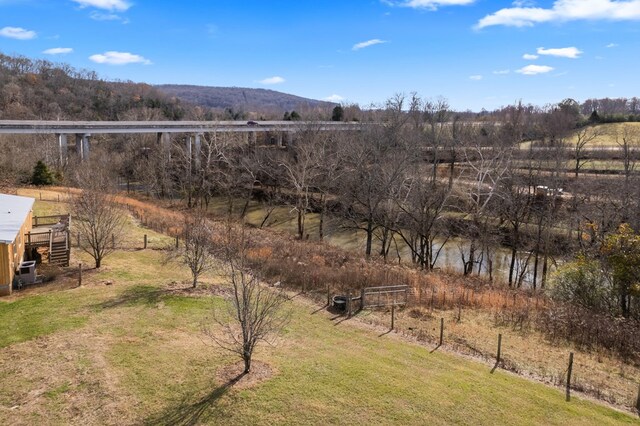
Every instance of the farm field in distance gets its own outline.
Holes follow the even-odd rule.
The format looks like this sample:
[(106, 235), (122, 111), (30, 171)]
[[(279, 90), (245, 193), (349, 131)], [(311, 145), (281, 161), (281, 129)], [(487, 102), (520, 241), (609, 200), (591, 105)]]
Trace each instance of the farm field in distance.
[[(0, 331), (0, 378), (13, 384), (0, 390), (0, 422), (5, 424), (36, 423), (167, 424), (218, 423), (222, 417), (229, 424), (277, 423), (282, 424), (320, 423), (453, 424), (636, 424), (636, 418), (575, 396), (569, 404), (561, 391), (499, 370), (491, 374), (489, 365), (406, 341), (393, 333), (387, 334), (356, 319), (344, 321), (298, 295), (291, 300), (293, 319), (274, 347), (263, 346), (254, 357), (272, 371), (249, 386), (226, 386), (219, 374), (222, 368), (236, 361), (206, 340), (200, 329), (213, 308), (220, 305), (225, 285), (215, 273), (206, 277), (204, 287), (194, 292), (188, 291), (186, 268), (165, 262), (162, 248), (173, 240), (141, 226), (132, 219), (127, 226), (128, 244), (106, 261), (101, 271), (86, 270), (83, 287), (54, 291), (28, 290), (0, 301), (4, 323), (15, 324)], [(37, 202), (36, 212), (54, 212), (58, 204)], [(149, 234), (150, 249), (141, 250), (139, 246), (143, 234)], [(61, 282), (74, 283), (75, 276), (60, 277)], [(76, 252), (75, 263), (88, 260)]]

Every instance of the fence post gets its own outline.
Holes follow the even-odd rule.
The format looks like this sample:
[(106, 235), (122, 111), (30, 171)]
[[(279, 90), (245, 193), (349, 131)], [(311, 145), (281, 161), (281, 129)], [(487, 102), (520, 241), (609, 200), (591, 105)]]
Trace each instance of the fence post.
[(497, 353), (496, 364), (497, 366), (500, 362), (501, 358), (501, 348), (502, 338), (502, 334), (499, 334), (498, 337), (498, 344)]
[(179, 237), (180, 236), (176, 235), (175, 240), (175, 248), (178, 249), (179, 247)]
[(392, 305), (391, 310), (391, 328), (392, 332), (394, 330), (395, 320), (395, 305)]
[(143, 249), (147, 249), (148, 238), (146, 233), (145, 235), (144, 233), (144, 242)]
[(442, 346), (443, 342), (444, 324), (444, 318), (441, 318), (440, 325), (440, 333), (439, 346)]
[(352, 315), (352, 295), (351, 291), (348, 292), (347, 301), (347, 313), (349, 319)]
[(638, 395), (636, 403), (636, 408), (638, 412), (639, 415), (640, 413), (640, 385), (639, 388)]
[(77, 232), (77, 245), (79, 248), (80, 244), (80, 234), (81, 233)]
[(82, 285), (82, 277), (83, 273), (82, 268), (82, 263), (79, 263), (79, 271), (78, 282), (78, 286), (81, 287)]
[(112, 249), (115, 250), (115, 236), (113, 233), (111, 237), (112, 243)]
[(328, 283), (326, 287), (327, 293), (327, 307), (330, 307), (331, 305), (330, 287)]
[(361, 290), (360, 298), (361, 296), (360, 302), (361, 302), (360, 306), (360, 310), (363, 310), (365, 306), (365, 290), (363, 287)]
[(570, 401), (571, 378), (572, 374), (572, 370), (574, 353), (572, 352), (571, 351), (569, 358), (569, 362), (567, 374), (566, 393), (566, 402)]
[(60, 194), (57, 194), (57, 202), (60, 203)]
[(43, 193), (39, 192), (39, 198), (42, 202), (42, 194)]

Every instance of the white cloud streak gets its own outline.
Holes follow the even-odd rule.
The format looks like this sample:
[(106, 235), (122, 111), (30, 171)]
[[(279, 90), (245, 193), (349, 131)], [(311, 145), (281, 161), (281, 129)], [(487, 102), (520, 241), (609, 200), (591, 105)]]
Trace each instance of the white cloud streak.
[(129, 9), (132, 5), (128, 2), (124, 0), (72, 0), (83, 8), (90, 7), (111, 11), (125, 11)]
[(555, 0), (551, 8), (529, 7), (518, 7), (504, 8), (481, 19), (476, 25), (476, 29), (497, 25), (519, 27), (529, 27), (540, 23), (557, 22), (565, 22), (579, 20), (607, 20), (611, 21), (634, 20), (640, 20), (640, 0)]
[(73, 52), (73, 48), (64, 48), (61, 47), (57, 48), (53, 48), (47, 49), (42, 52), (44, 54), (53, 55), (68, 54)]
[(377, 39), (372, 39), (367, 41), (366, 41), (355, 44), (352, 48), (352, 50), (356, 51), (365, 48), (376, 45), (381, 44), (387, 43), (388, 42), (383, 40)]
[(534, 75), (547, 73), (553, 71), (554, 69), (553, 67), (541, 65), (528, 65), (518, 70), (516, 70), (516, 72), (524, 75)]
[(534, 60), (538, 59), (539, 56), (534, 54), (524, 54), (522, 57), (523, 59), (528, 60)]
[(469, 76), (469, 79), (475, 81), (479, 81), (483, 79), (483, 76), (481, 75), (473, 75)]
[(286, 81), (283, 77), (277, 76), (273, 76), (259, 81), (259, 83), (266, 85), (270, 85), (281, 84), (285, 82)]
[(92, 19), (98, 21), (120, 21), (124, 24), (130, 23), (129, 22), (129, 20), (117, 14), (113, 13), (103, 13), (96, 11), (94, 11), (88, 16)]
[(332, 95), (325, 98), (323, 99), (326, 101), (330, 102), (339, 103), (343, 101), (345, 99), (341, 96), (336, 94), (332, 94)]
[(493, 71), (493, 74), (498, 75), (506, 75), (510, 73), (510, 70), (508, 69), (504, 69), (506, 70), (499, 70)]
[(384, 0), (382, 2), (392, 6), (407, 7), (417, 9), (423, 9), (435, 11), (440, 7), (449, 6), (463, 6), (472, 4), (477, 0), (406, 0), (398, 1)]
[(20, 40), (28, 40), (33, 39), (37, 37), (37, 33), (36, 32), (19, 27), (5, 27), (0, 30), (0, 36)]
[(537, 55), (542, 55), (560, 57), (575, 59), (579, 58), (583, 52), (575, 47), (558, 48), (554, 48), (546, 49), (541, 47), (537, 49)]
[(115, 65), (124, 65), (138, 63), (151, 66), (152, 62), (142, 56), (126, 52), (108, 51), (102, 54), (95, 54), (89, 57), (90, 60), (96, 63), (102, 64)]
[(619, 46), (619, 45), (615, 43), (611, 43), (605, 46), (607, 48), (614, 48)]

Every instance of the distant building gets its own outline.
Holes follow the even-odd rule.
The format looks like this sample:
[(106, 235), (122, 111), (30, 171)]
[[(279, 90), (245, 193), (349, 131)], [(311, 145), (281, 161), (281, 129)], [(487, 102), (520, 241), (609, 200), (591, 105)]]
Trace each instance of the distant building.
[(16, 272), (24, 258), (25, 252), (25, 235), (31, 231), (32, 227), (34, 198), (9, 195), (5, 194), (0, 194), (0, 296), (12, 294), (13, 284)]

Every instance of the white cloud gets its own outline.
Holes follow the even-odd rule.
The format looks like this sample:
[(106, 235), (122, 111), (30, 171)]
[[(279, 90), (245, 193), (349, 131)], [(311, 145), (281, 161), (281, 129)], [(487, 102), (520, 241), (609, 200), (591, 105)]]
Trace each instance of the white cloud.
[(504, 69), (506, 70), (499, 70), (493, 71), (493, 74), (498, 75), (505, 75), (510, 73), (510, 70), (508, 69)]
[(330, 102), (339, 103), (343, 101), (345, 99), (341, 96), (336, 94), (332, 94), (332, 95), (325, 98), (323, 99), (326, 101)]
[(286, 81), (285, 79), (279, 76), (273, 76), (259, 81), (259, 83), (266, 85), (282, 84)]
[(28, 40), (33, 39), (37, 37), (37, 33), (33, 31), (27, 30), (23, 28), (17, 27), (5, 27), (0, 30), (0, 36), (14, 39), (23, 40)]
[(539, 56), (534, 54), (525, 54), (521, 57), (526, 60), (533, 60), (538, 59)]
[(583, 52), (575, 47), (560, 48), (556, 48), (546, 49), (542, 47), (537, 49), (537, 53), (540, 55), (554, 56), (575, 59), (579, 58), (579, 57)]
[(524, 75), (534, 75), (546, 73), (553, 71), (554, 69), (553, 67), (541, 65), (528, 65), (518, 70), (516, 70), (516, 72)]
[(124, 24), (128, 24), (130, 22), (127, 18), (123, 18), (123, 17), (117, 14), (111, 13), (103, 13), (96, 11), (94, 11), (89, 15), (91, 19), (98, 21), (120, 21)]
[(605, 46), (607, 48), (614, 48), (619, 46), (619, 45), (615, 43), (611, 43)]
[(504, 8), (481, 19), (476, 25), (477, 29), (498, 25), (521, 27), (526, 27), (541, 23), (554, 22), (564, 22), (578, 20), (609, 20), (613, 21), (628, 20), (640, 20), (640, 0), (555, 0), (551, 8), (529, 7), (520, 7)]
[(148, 65), (152, 64), (151, 61), (139, 55), (134, 54), (126, 52), (109, 51), (102, 54), (94, 54), (88, 58), (92, 61), (100, 64), (119, 65), (123, 65), (137, 63)]
[(469, 76), (469, 79), (471, 80), (478, 81), (483, 79), (483, 76), (481, 75), (473, 75)]
[(58, 47), (60, 48), (51, 48), (43, 51), (42, 53), (44, 54), (55, 55), (72, 53), (74, 49), (70, 48), (64, 48)]
[(388, 42), (383, 40), (377, 39), (372, 39), (367, 41), (366, 41), (355, 44), (352, 48), (353, 51), (359, 50), (363, 48), (369, 47), (374, 45), (387, 43)]
[(473, 4), (476, 0), (407, 0), (397, 1), (387, 0), (383, 0), (383, 2), (389, 5), (393, 6), (408, 7), (416, 9), (421, 9), (436, 10), (440, 7), (445, 6), (461, 6)]
[(124, 0), (72, 0), (83, 8), (88, 7), (92, 7), (112, 11), (125, 11), (132, 7), (130, 3)]

